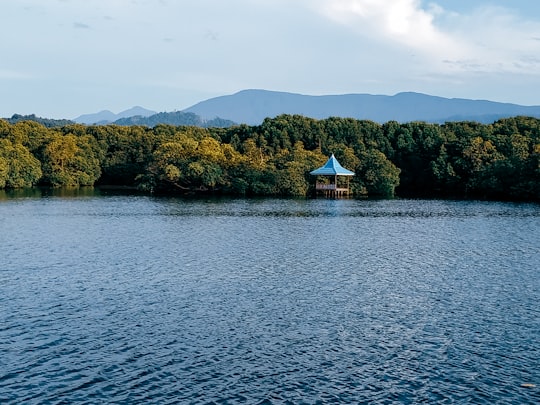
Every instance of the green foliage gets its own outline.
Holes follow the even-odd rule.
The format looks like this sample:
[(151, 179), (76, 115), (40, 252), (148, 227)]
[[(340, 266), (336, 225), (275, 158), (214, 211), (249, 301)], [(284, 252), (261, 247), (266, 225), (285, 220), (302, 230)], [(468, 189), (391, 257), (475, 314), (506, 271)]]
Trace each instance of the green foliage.
[(243, 195), (273, 195), (304, 196), (310, 194), (315, 180), (308, 173), (323, 164), (332, 152), (345, 168), (357, 172), (351, 184), (355, 196), (419, 195), (484, 198), (540, 200), (540, 119), (525, 117), (514, 117), (487, 124), (472, 122), (453, 122), (440, 125), (421, 122), (399, 123), (392, 120), (382, 125), (369, 121), (334, 117), (318, 120), (297, 115), (281, 115), (267, 119), (259, 126), (240, 125), (226, 128), (206, 128), (160, 124), (154, 127), (109, 125), (101, 126), (86, 126), (72, 123), (50, 128), (34, 121), (20, 120), (14, 124), (0, 119), (0, 187), (24, 187), (39, 184), (74, 187), (97, 184), (136, 185), (142, 189), (166, 192), (207, 192)]
[(13, 144), (9, 139), (0, 139), (0, 188), (14, 188), (31, 187), (37, 183), (42, 174), (40, 162), (30, 153), (26, 147), (21, 144)]
[(96, 143), (95, 139), (86, 135), (78, 137), (72, 134), (66, 135), (55, 135), (46, 145), (44, 151), (44, 160), (43, 164), (44, 172), (44, 182), (55, 187), (67, 187), (90, 186), (94, 184), (101, 174), (100, 164), (95, 152)]
[(284, 150), (274, 159), (277, 170), (277, 179), (276, 186), (279, 194), (289, 196), (306, 196), (309, 190), (310, 184), (309, 172), (314, 169), (322, 165), (327, 158), (319, 152), (305, 150), (302, 142), (296, 142), (292, 151)]
[(362, 194), (366, 191), (369, 196), (394, 197), (395, 188), (399, 185), (399, 179), (400, 169), (396, 167), (393, 163), (389, 161), (383, 153), (375, 149), (371, 149), (362, 154), (360, 161), (361, 162), (357, 167), (356, 172), (358, 180), (357, 183), (360, 187), (356, 193)]
[(142, 188), (192, 190), (213, 190), (217, 188), (228, 187), (230, 182), (227, 170), (239, 162), (240, 156), (234, 149), (199, 131), (186, 130), (178, 134), (170, 141), (161, 144), (152, 155), (151, 162), (148, 167), (146, 176), (139, 177)]

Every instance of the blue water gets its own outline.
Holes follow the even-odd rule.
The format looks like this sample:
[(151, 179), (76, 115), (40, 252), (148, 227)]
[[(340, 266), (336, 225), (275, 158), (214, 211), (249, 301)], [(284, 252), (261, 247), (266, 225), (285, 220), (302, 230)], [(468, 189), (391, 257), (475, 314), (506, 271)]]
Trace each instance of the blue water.
[(188, 200), (142, 196), (98, 195), (74, 196), (0, 196), (0, 404), (132, 403), (232, 404), (237, 403), (424, 403), (519, 404), (540, 403), (540, 206), (533, 204), (412, 200), (368, 201), (340, 200)]

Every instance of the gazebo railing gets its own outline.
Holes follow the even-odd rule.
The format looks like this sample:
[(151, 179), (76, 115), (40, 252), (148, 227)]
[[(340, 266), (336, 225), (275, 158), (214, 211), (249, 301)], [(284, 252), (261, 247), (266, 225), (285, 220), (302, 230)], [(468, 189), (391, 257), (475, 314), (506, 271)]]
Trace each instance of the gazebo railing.
[(336, 186), (336, 184), (316, 183), (316, 190), (327, 191), (335, 191), (348, 190), (348, 188), (346, 187), (342, 187)]
[(317, 183), (316, 186), (316, 190), (336, 190), (336, 186), (335, 184), (331, 184)]

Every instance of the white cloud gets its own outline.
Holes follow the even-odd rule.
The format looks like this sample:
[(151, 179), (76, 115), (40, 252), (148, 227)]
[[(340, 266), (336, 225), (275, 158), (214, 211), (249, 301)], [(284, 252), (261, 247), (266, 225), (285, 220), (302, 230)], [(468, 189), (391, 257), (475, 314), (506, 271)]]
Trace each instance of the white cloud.
[(380, 42), (381, 46), (405, 48), (421, 58), (424, 70), (441, 74), (473, 72), (501, 72), (533, 74), (540, 74), (540, 60), (536, 55), (540, 55), (540, 22), (526, 21), (507, 8), (488, 6), (478, 7), (468, 14), (454, 12), (446, 10), (436, 3), (430, 3), (426, 8), (420, 0), (328, 0), (319, 2), (320, 9), (325, 16), (347, 27), (358, 36)]
[(457, 41), (451, 36), (436, 27), (434, 20), (436, 15), (442, 12), (442, 8), (432, 6), (429, 10), (423, 9), (419, 0), (332, 0), (322, 3), (322, 12), (331, 19), (348, 26), (357, 33), (367, 37), (397, 44), (423, 53), (442, 56), (447, 55), (460, 56), (467, 53), (467, 47)]
[[(225, 94), (252, 87), (315, 94), (363, 92), (391, 94), (401, 91), (417, 91), (447, 96), (485, 98), (538, 104), (537, 88), (540, 83), (540, 22), (534, 9), (521, 7), (527, 0), (370, 0), (201, 0), (193, 1), (131, 0), (3, 0), (0, 35), (10, 39), (2, 42), (0, 51), (10, 59), (0, 62), (0, 92), (6, 95), (3, 108), (10, 112), (41, 112), (30, 110), (30, 101), (61, 111), (58, 116), (106, 108), (120, 109), (139, 104), (157, 110), (186, 107), (209, 96)], [(493, 4), (503, 4), (506, 8), (496, 8)], [(60, 95), (51, 103), (51, 95)]]
[(501, 72), (540, 75), (540, 41), (534, 39), (540, 35), (540, 23), (524, 19), (506, 8), (489, 6), (476, 9), (470, 15), (454, 15), (448, 21), (448, 30), (455, 38), (459, 38), (464, 42), (468, 42), (474, 52), (466, 59), (448, 60), (464, 70), (488, 73), (493, 72)]

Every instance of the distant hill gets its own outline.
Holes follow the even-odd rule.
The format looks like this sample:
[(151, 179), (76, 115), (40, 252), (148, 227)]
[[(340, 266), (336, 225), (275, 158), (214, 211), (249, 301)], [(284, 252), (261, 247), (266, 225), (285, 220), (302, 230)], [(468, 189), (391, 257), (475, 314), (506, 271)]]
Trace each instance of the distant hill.
[(107, 110), (92, 114), (85, 114), (76, 118), (75, 122), (88, 125), (98, 125), (113, 124), (126, 126), (137, 125), (153, 127), (159, 124), (166, 124), (180, 126), (180, 125), (206, 127), (228, 127), (236, 124), (235, 122), (217, 117), (213, 117), (209, 119), (204, 119), (195, 113), (178, 111), (170, 112), (161, 112), (159, 113), (139, 107), (134, 107), (117, 114)]
[(74, 122), (70, 120), (62, 119), (53, 119), (38, 117), (34, 114), (26, 115), (15, 114), (10, 118), (5, 118), (10, 124), (14, 124), (21, 121), (33, 121), (41, 124), (47, 127), (59, 127), (74, 124)]
[(6, 120), (12, 123), (24, 120), (32, 120), (49, 127), (69, 125), (75, 122), (88, 125), (100, 125), (113, 123), (119, 125), (140, 125), (152, 127), (159, 124), (179, 125), (207, 127), (228, 127), (239, 124), (260, 125), (266, 117), (272, 118), (282, 114), (297, 114), (318, 119), (323, 119), (334, 116), (370, 120), (381, 123), (394, 120), (399, 122), (424, 121), (432, 123), (443, 123), (449, 121), (475, 121), (486, 124), (502, 118), (518, 116), (528, 116), (540, 118), (540, 106), (526, 106), (482, 100), (475, 100), (456, 98), (446, 98), (411, 92), (399, 93), (393, 96), (364, 94), (351, 94), (314, 96), (263, 90), (244, 90), (234, 94), (212, 98), (198, 103), (182, 111), (166, 112), (159, 113), (137, 106), (116, 114), (107, 110), (92, 114), (84, 114), (72, 120), (56, 120), (27, 115), (16, 114)]
[(83, 124), (104, 124), (111, 123), (120, 119), (135, 116), (148, 117), (157, 113), (154, 111), (148, 110), (142, 107), (136, 106), (129, 109), (116, 114), (108, 110), (104, 110), (97, 113), (89, 114), (85, 114), (78, 117), (74, 119), (75, 122)]
[(177, 112), (164, 112), (145, 117), (139, 115), (125, 118), (114, 121), (114, 124), (127, 126), (134, 125), (141, 125), (153, 127), (159, 124), (166, 124), (178, 126), (182, 125), (187, 126), (212, 127), (229, 127), (235, 125), (233, 121), (216, 118), (208, 120), (203, 119), (197, 114), (189, 112), (175, 111)]
[(452, 99), (411, 92), (399, 93), (393, 96), (362, 94), (312, 96), (290, 93), (261, 90), (244, 90), (232, 95), (217, 97), (196, 104), (183, 111), (198, 114), (204, 119), (220, 117), (239, 123), (258, 125), (267, 117), (274, 117), (281, 114), (298, 114), (319, 119), (335, 116), (370, 120), (381, 123), (393, 120), (400, 122), (423, 121), (435, 123), (443, 123), (447, 121), (475, 121), (483, 123), (490, 123), (501, 118), (522, 115), (540, 118), (540, 106), (526, 106), (482, 100)]

